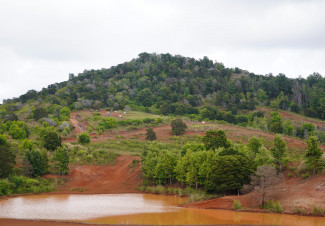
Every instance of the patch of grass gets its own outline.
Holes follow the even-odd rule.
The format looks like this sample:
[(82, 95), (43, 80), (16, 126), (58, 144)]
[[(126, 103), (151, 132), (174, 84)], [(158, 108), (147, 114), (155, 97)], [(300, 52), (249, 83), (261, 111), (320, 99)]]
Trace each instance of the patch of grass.
[(235, 210), (239, 210), (242, 209), (242, 206), (239, 200), (234, 199), (233, 202), (233, 207)]
[(72, 191), (82, 192), (86, 191), (86, 189), (81, 187), (74, 187), (69, 190)]
[(266, 203), (266, 204), (265, 208), (270, 211), (274, 212), (281, 213), (284, 211), (279, 201), (269, 200)]
[(313, 205), (313, 209), (311, 214), (314, 215), (320, 216), (324, 216), (325, 209), (321, 207), (319, 207), (315, 205)]
[(129, 168), (138, 167), (139, 165), (140, 160), (136, 159), (135, 158), (129, 166), (128, 165)]

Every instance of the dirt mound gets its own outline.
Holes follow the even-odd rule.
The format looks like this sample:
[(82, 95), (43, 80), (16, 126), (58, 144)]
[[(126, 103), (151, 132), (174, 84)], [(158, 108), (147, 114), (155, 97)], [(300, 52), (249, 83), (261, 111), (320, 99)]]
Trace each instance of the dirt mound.
[[(266, 200), (275, 200), (280, 201), (281, 205), (287, 213), (296, 213), (297, 208), (306, 213), (312, 212), (313, 206), (321, 207), (325, 208), (325, 175), (318, 175), (308, 179), (295, 178), (291, 178), (280, 184), (272, 187), (266, 194)], [(251, 209), (255, 211), (262, 211), (257, 208), (261, 203), (262, 194), (257, 192), (253, 192), (246, 195), (236, 196), (227, 196), (211, 200), (190, 204), (183, 205), (186, 207), (190, 207), (210, 209), (233, 209), (233, 200), (236, 199), (240, 201), (244, 209)]]
[(108, 194), (117, 193), (137, 193), (136, 187), (141, 181), (141, 177), (140, 166), (135, 166), (130, 169), (130, 165), (135, 159), (140, 160), (140, 158), (136, 156), (118, 156), (114, 165), (100, 166), (81, 165), (77, 165), (71, 166), (69, 174), (64, 177), (69, 180), (64, 186), (59, 189), (59, 193), (76, 193), (83, 192), (81, 193), (101, 194), (110, 193)]

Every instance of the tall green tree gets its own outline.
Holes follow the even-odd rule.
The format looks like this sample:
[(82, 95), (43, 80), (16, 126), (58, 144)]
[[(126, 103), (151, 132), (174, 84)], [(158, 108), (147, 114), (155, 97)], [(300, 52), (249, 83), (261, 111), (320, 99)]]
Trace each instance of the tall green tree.
[(283, 131), (282, 118), (279, 113), (280, 112), (274, 111), (270, 113), (271, 117), (269, 123), (269, 127), (271, 132), (276, 133), (282, 133)]
[(282, 169), (282, 162), (283, 162), (286, 151), (287, 150), (286, 143), (281, 136), (282, 135), (276, 134), (273, 141), (274, 145), (275, 146), (270, 149), (273, 157), (274, 157), (274, 162), (276, 166), (277, 172), (279, 173)]
[(16, 157), (11, 147), (7, 144), (0, 144), (0, 178), (4, 178), (9, 176), (13, 171)]
[(52, 160), (54, 163), (54, 167), (56, 171), (59, 175), (64, 175), (68, 174), (69, 170), (69, 155), (67, 149), (62, 147), (58, 147), (55, 151)]
[(180, 135), (184, 133), (187, 128), (186, 124), (184, 123), (182, 119), (178, 118), (174, 120), (173, 119), (171, 123), (172, 129), (172, 134), (176, 135)]
[(54, 151), (55, 150), (59, 147), (61, 147), (61, 137), (59, 133), (51, 129), (46, 129), (42, 135), (43, 141), (43, 146), (48, 150)]
[(309, 169), (312, 171), (313, 175), (315, 175), (317, 171), (318, 170), (324, 167), (324, 166), (321, 165), (321, 158), (323, 153), (319, 147), (318, 144), (318, 138), (315, 136), (311, 136), (306, 140), (308, 148), (304, 156), (304, 158)]
[[(25, 159), (25, 166), (23, 167), (29, 167), (29, 164), (32, 166), (31, 176), (39, 176), (45, 174), (45, 171), (43, 163), (43, 158), (41, 152), (38, 150), (27, 150), (25, 153), (24, 157)], [(24, 171), (28, 171), (26, 168)], [(28, 165), (27, 160), (29, 163)]]
[(207, 150), (214, 150), (220, 147), (224, 147), (226, 149), (231, 147), (231, 141), (227, 139), (225, 132), (226, 131), (220, 130), (215, 131), (213, 130), (208, 130), (202, 140)]
[(221, 192), (235, 192), (235, 191), (239, 192), (243, 185), (249, 183), (250, 179), (250, 175), (254, 172), (254, 164), (245, 157), (241, 155), (237, 155), (233, 156), (229, 155), (221, 156), (217, 157), (212, 167), (211, 174), (208, 178), (212, 181), (208, 184), (212, 187), (208, 187), (208, 191)]

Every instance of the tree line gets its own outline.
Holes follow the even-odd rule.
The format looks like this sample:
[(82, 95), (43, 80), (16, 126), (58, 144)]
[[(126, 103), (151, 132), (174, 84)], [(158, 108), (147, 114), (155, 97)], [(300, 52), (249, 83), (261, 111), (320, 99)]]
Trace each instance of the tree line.
[[(171, 185), (175, 183), (179, 183), (183, 186), (189, 186), (197, 189), (202, 188), (208, 192), (217, 193), (237, 193), (246, 184), (250, 184), (252, 178), (260, 167), (265, 166), (271, 166), (278, 174), (283, 171), (287, 161), (287, 150), (286, 143), (279, 134), (275, 135), (272, 148), (268, 149), (264, 146), (262, 140), (253, 136), (246, 145), (239, 143), (232, 143), (226, 136), (225, 131), (221, 130), (209, 130), (202, 138), (202, 143), (195, 142), (186, 143), (180, 151), (169, 150), (160, 144), (155, 142), (148, 144), (141, 154), (142, 162), (141, 167), (145, 183), (153, 185)], [(314, 174), (325, 167), (324, 161), (321, 157), (322, 153), (318, 146), (318, 140), (316, 136), (311, 136), (306, 140), (308, 147), (303, 157), (307, 172)]]

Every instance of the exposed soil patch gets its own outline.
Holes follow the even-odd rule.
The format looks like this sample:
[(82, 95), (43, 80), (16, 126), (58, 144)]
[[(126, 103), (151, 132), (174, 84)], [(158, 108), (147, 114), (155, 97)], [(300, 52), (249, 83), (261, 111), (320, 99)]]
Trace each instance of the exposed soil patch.
[(118, 156), (114, 165), (101, 166), (79, 165), (74, 165), (70, 167), (70, 171), (68, 175), (63, 177), (68, 178), (68, 181), (63, 187), (59, 188), (59, 193), (75, 193), (98, 194), (130, 193), (137, 193), (139, 192), (136, 188), (141, 181), (141, 177), (140, 166), (136, 166), (131, 168), (129, 167), (133, 160), (136, 159), (140, 160), (140, 158), (136, 156)]
[[(309, 179), (295, 178), (291, 178), (280, 184), (272, 187), (266, 195), (266, 200), (279, 200), (286, 213), (296, 213), (296, 209), (299, 208), (303, 212), (304, 210), (307, 214), (311, 212), (314, 205), (318, 207), (325, 207), (325, 175), (318, 175)], [(184, 207), (190, 207), (212, 209), (233, 209), (233, 200), (236, 199), (240, 201), (244, 209), (252, 210), (257, 211), (264, 211), (257, 208), (261, 203), (261, 194), (257, 192), (253, 192), (246, 195), (236, 196), (227, 196), (211, 200), (189, 204), (184, 205)]]

